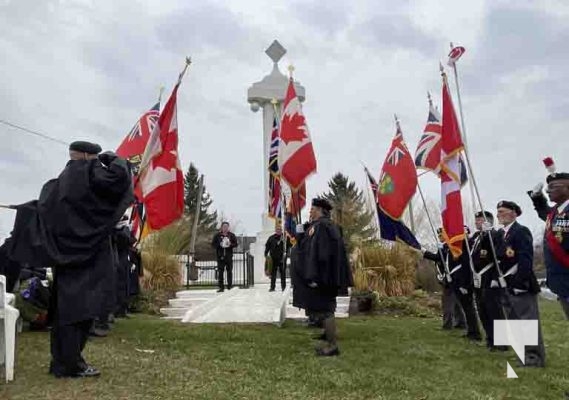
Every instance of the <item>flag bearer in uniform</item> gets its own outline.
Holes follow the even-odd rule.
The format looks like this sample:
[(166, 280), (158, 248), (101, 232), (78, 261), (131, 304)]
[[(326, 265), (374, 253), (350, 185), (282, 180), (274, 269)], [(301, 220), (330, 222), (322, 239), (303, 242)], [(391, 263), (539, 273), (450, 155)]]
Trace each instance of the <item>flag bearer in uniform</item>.
[[(499, 286), (499, 274), (494, 257), (494, 252), (499, 255), (503, 250), (503, 235), (494, 228), (494, 216), (488, 211), (475, 213), (475, 222), (477, 230), (473, 236), (471, 250), (474, 267), (473, 280), (475, 298), (479, 317), (486, 334), (486, 344), (489, 350), (494, 351), (503, 351), (507, 350), (507, 346), (494, 346), (494, 330), (493, 325), (495, 320), (504, 320), (501, 300), (505, 290)], [(493, 242), (493, 249), (490, 241), (490, 237)]]
[[(537, 295), (540, 291), (538, 283), (533, 270), (533, 240), (530, 230), (516, 221), (522, 213), (521, 208), (515, 203), (511, 201), (500, 201), (497, 206), (497, 214), (499, 222), (503, 225), (504, 245), (503, 253), (499, 255), (501, 269), (507, 285), (507, 292), (503, 299), (507, 320), (539, 320), (539, 313)], [(540, 367), (545, 367), (545, 350), (541, 330), (541, 325), (539, 322), (538, 341), (538, 346), (526, 346), (525, 358), (519, 366)]]

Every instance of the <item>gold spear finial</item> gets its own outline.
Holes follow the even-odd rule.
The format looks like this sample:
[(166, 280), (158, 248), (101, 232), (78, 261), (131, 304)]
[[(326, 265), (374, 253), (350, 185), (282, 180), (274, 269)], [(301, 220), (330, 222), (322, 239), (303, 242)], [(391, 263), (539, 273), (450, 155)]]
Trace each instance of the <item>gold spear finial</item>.
[(292, 78), (293, 74), (294, 70), (295, 72), (295, 67), (291, 64), (290, 63), (288, 67), (287, 70), (288, 68), (290, 78)]

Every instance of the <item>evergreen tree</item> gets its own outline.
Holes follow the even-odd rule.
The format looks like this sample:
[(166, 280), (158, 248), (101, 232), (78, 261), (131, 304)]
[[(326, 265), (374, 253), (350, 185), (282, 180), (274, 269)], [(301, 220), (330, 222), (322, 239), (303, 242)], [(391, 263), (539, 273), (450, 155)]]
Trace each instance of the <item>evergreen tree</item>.
[(376, 231), (372, 223), (374, 216), (366, 206), (364, 195), (363, 191), (357, 188), (356, 183), (349, 180), (349, 178), (341, 173), (336, 173), (328, 184), (330, 190), (320, 196), (330, 202), (333, 207), (332, 214), (333, 221), (339, 225), (342, 229), (345, 241), (348, 247), (348, 251), (352, 249), (354, 244), (361, 240), (366, 241), (376, 239)]
[[(199, 172), (193, 163), (191, 163), (185, 176), (184, 183), (185, 214), (192, 222), (198, 201), (199, 177)], [(202, 195), (200, 200), (200, 213), (198, 223), (198, 232), (205, 234), (213, 232), (217, 229), (217, 220), (218, 218), (217, 211), (211, 211), (210, 208), (213, 202), (213, 200), (207, 191), (204, 183)]]

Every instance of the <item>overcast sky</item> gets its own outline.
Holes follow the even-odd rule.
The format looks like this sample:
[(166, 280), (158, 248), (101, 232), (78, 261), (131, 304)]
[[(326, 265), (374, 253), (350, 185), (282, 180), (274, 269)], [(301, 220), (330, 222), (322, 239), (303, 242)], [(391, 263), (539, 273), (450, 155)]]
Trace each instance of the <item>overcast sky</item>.
[[(0, 68), (1, 72), (0, 118), (50, 135), (66, 142), (85, 138), (99, 143), (106, 149), (115, 149), (141, 113), (152, 105), (162, 84), (170, 91), (187, 54), (195, 61), (179, 92), (178, 116), (181, 160), (185, 169), (193, 161), (206, 176), (206, 184), (218, 210), (239, 223), (238, 233), (255, 234), (260, 228), (263, 205), (262, 124), (260, 113), (252, 114), (247, 103), (247, 88), (270, 72), (272, 64), (263, 51), (276, 38), (289, 50), (281, 62), (283, 72), (290, 62), (296, 66), (295, 78), (307, 89), (304, 110), (312, 134), (319, 172), (308, 181), (309, 197), (325, 190), (329, 178), (339, 170), (364, 185), (361, 160), (378, 175), (394, 132), (393, 112), (399, 116), (408, 146), (414, 151), (427, 118), (427, 90), (440, 103), (439, 60), (446, 60), (450, 40), (467, 48), (459, 64), (468, 141), (474, 169), (486, 207), (494, 210), (498, 199), (516, 200), (525, 211), (520, 221), (537, 230), (541, 225), (525, 192), (546, 176), (540, 159), (552, 155), (561, 169), (569, 170), (569, 52), (569, 3), (562, 1), (282, 1), (108, 1), (0, 0)], [(0, 183), (1, 203), (13, 204), (36, 198), (43, 183), (58, 174), (67, 160), (67, 147), (0, 125)], [(440, 188), (435, 176), (424, 176), (420, 180), (429, 198), (438, 202)], [(0, 210), (0, 236), (4, 236), (11, 230), (12, 214)]]

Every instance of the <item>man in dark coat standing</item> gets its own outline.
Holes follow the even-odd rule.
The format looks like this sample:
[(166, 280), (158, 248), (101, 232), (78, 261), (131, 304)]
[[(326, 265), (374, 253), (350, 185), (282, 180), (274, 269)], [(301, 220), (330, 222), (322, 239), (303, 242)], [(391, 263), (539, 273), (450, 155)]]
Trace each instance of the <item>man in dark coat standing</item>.
[(220, 231), (215, 234), (212, 240), (212, 246), (215, 248), (216, 252), (218, 268), (218, 284), (219, 288), (218, 292), (224, 292), (224, 270), (227, 271), (227, 288), (229, 291), (232, 287), (233, 251), (238, 245), (236, 236), (230, 231), (230, 226), (228, 222), (222, 222)]
[(503, 253), (503, 234), (493, 228), (494, 224), (494, 219), (493, 214), (488, 211), (480, 211), (475, 214), (475, 222), (477, 230), (472, 237), (471, 253), (474, 267), (473, 278), (474, 294), (479, 317), (482, 325), (486, 333), (486, 342), (487, 348), (491, 351), (507, 351), (507, 346), (494, 346), (494, 320), (505, 320), (501, 300), (504, 295), (504, 290), (499, 283), (499, 272), (496, 262), (497, 255)]
[(324, 321), (324, 334), (326, 342), (325, 347), (317, 349), (317, 356), (335, 356), (340, 354), (337, 344), (335, 314), (338, 291), (343, 287), (349, 287), (353, 285), (344, 242), (339, 229), (330, 219), (330, 212), (332, 208), (329, 202), (323, 199), (316, 198), (312, 202), (310, 217), (312, 224), (307, 233), (309, 242), (305, 268), (302, 272), (304, 281), (310, 289), (306, 299), (306, 309), (312, 312), (319, 318)]
[(542, 336), (537, 297), (540, 289), (533, 270), (533, 240), (530, 230), (515, 220), (522, 214), (521, 208), (515, 203), (511, 201), (500, 201), (497, 206), (497, 215), (500, 222), (504, 227), (502, 231), (504, 236), (504, 250), (502, 254), (498, 255), (503, 276), (507, 284), (507, 292), (503, 299), (504, 307), (508, 320), (538, 320), (538, 346), (526, 346), (525, 360), (520, 360), (520, 366), (533, 367), (545, 367), (545, 349)]
[(108, 279), (114, 273), (113, 256), (110, 236), (114, 227), (133, 199), (131, 177), (126, 161), (109, 152), (100, 154), (100, 146), (86, 142), (73, 142), (69, 148), (70, 160), (58, 178), (49, 181), (43, 187), (38, 200), (18, 206), (9, 254), (17, 262), (54, 267), (53, 301), (50, 312), (52, 321), (50, 373), (58, 377), (90, 377), (100, 375), (99, 371), (85, 362), (81, 354), (86, 342), (93, 319), (101, 313), (105, 298), (105, 286)]
[(274, 234), (269, 237), (265, 245), (265, 257), (270, 257), (272, 264), (270, 290), (271, 292), (275, 291), (277, 272), (280, 274), (281, 282), (281, 290), (284, 291), (286, 287), (286, 276), (285, 253), (290, 246), (290, 242), (284, 235), (281, 226), (277, 226)]

